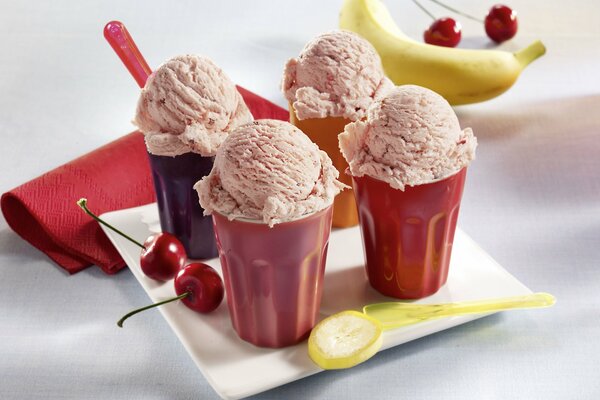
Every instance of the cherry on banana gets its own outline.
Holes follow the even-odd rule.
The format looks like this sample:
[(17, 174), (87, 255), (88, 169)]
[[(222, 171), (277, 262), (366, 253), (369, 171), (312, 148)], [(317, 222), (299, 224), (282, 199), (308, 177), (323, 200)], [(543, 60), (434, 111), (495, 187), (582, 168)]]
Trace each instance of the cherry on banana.
[(413, 84), (429, 88), (443, 96), (452, 105), (475, 103), (491, 99), (503, 93), (513, 85), (525, 67), (545, 53), (545, 46), (539, 41), (535, 41), (527, 47), (514, 53), (499, 50), (450, 48), (421, 43), (406, 36), (397, 25), (387, 9), (380, 0), (345, 0), (340, 15), (340, 28), (356, 32), (370, 42), (380, 54), (385, 72), (396, 85)]

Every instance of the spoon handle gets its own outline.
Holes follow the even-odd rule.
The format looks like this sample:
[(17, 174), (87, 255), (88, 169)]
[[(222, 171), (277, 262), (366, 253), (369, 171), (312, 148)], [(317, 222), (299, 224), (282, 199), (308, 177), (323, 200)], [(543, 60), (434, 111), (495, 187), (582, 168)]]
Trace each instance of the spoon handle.
[(496, 299), (450, 303), (441, 305), (441, 311), (437, 314), (441, 316), (460, 315), (464, 314), (481, 313), (514, 309), (519, 309), (545, 307), (552, 306), (555, 302), (555, 297), (547, 293), (533, 293), (533, 294)]
[(140, 88), (144, 88), (146, 81), (152, 72), (146, 61), (123, 23), (119, 21), (111, 21), (105, 25), (104, 32), (104, 36), (111, 46), (138, 84)]
[(529, 295), (518, 296), (494, 299), (438, 304), (422, 304), (395, 302), (381, 303), (365, 306), (363, 310), (366, 314), (378, 320), (383, 324), (384, 330), (391, 329), (416, 323), (431, 319), (451, 316), (492, 312), (513, 309), (535, 308), (540, 307), (548, 307), (555, 303), (555, 297), (547, 293), (534, 293)]

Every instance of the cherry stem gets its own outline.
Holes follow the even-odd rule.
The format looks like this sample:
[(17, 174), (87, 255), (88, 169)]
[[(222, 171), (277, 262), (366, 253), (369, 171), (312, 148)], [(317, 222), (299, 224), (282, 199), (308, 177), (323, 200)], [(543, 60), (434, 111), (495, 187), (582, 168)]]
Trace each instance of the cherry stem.
[(415, 5), (416, 5), (433, 20), (435, 21), (436, 19), (436, 17), (430, 12), (421, 4), (416, 0), (412, 0)]
[[(483, 23), (484, 21), (480, 19), (467, 14), (447, 5), (442, 2), (438, 0), (429, 0), (436, 4), (444, 8), (457, 14), (467, 18), (478, 22)], [(430, 15), (432, 14), (427, 13)]]
[(146, 306), (132, 311), (124, 315), (117, 323), (118, 327), (123, 327), (124, 321), (130, 317), (138, 313), (146, 310), (152, 308), (182, 299), (190, 295), (191, 293), (190, 291), (186, 291), (180, 295), (163, 301)]
[(101, 224), (107, 227), (123, 237), (127, 239), (137, 245), (143, 249), (145, 249), (145, 246), (113, 226), (107, 223), (100, 218), (92, 212), (87, 208), (87, 198), (82, 198), (77, 201), (77, 205), (85, 212), (90, 216)]

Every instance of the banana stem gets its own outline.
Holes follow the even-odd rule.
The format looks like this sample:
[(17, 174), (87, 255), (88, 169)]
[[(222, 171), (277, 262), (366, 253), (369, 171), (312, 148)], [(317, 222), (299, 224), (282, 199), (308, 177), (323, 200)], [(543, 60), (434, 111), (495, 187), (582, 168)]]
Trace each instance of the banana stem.
[(543, 43), (539, 39), (525, 48), (518, 51), (513, 54), (517, 60), (521, 65), (522, 68), (526, 67), (529, 64), (546, 53), (546, 48)]

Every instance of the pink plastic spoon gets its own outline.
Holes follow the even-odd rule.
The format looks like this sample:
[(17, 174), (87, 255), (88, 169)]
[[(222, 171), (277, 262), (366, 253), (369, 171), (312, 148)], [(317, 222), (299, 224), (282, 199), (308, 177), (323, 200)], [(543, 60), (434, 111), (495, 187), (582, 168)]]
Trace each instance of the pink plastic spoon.
[(123, 23), (119, 21), (111, 21), (105, 25), (104, 32), (104, 36), (138, 84), (140, 88), (144, 87), (146, 82), (152, 71), (145, 60)]

